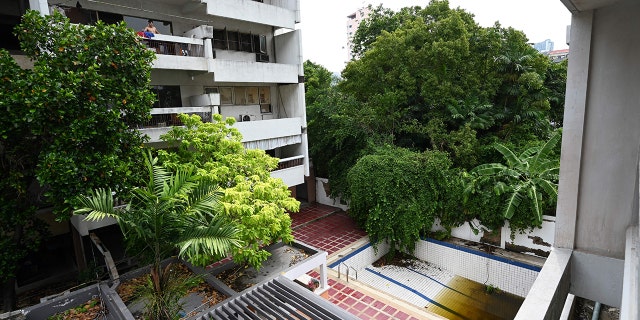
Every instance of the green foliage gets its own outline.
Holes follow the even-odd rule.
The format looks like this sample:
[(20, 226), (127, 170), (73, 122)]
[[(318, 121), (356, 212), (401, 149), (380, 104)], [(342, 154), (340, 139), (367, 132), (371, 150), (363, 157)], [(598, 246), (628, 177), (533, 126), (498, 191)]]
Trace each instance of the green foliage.
[(220, 194), (217, 187), (211, 181), (198, 177), (190, 169), (178, 169), (173, 175), (157, 164), (157, 159), (151, 159), (150, 153), (146, 158), (148, 181), (145, 186), (134, 189), (126, 208), (114, 208), (114, 196), (111, 190), (99, 189), (90, 192), (88, 196), (78, 196), (79, 207), (74, 213), (87, 215), (86, 220), (94, 221), (109, 217), (117, 219), (129, 249), (133, 249), (150, 262), (151, 266), (147, 296), (151, 296), (147, 310), (149, 319), (173, 319), (177, 301), (182, 294), (184, 279), (176, 277), (169, 267), (161, 268), (161, 261), (178, 250), (180, 256), (196, 263), (226, 256), (233, 249), (241, 246), (238, 228), (221, 218), (222, 208), (219, 203)]
[(244, 246), (232, 248), (231, 254), (236, 262), (245, 262), (258, 269), (270, 254), (261, 248), (279, 240), (289, 242), (293, 240), (289, 212), (298, 212), (300, 203), (290, 196), (290, 192), (282, 180), (271, 177), (270, 171), (277, 167), (278, 159), (271, 157), (261, 150), (244, 149), (239, 131), (231, 126), (236, 122), (232, 117), (223, 121), (221, 115), (214, 115), (212, 123), (203, 123), (198, 116), (179, 115), (185, 127), (173, 127), (163, 138), (172, 148), (165, 150), (159, 150), (159, 158), (164, 165), (171, 168), (180, 169), (192, 168), (198, 177), (209, 181), (220, 188), (221, 194), (220, 201), (223, 208), (221, 216), (238, 227), (240, 239), (244, 242)]
[[(353, 209), (354, 185), (348, 177), (360, 160), (376, 155), (378, 146), (387, 144), (420, 153), (428, 150), (446, 152), (456, 172), (465, 172), (480, 164), (499, 162), (504, 155), (492, 145), (498, 143), (511, 150), (521, 150), (541, 146), (561, 122), (564, 84), (566, 77), (565, 66), (551, 64), (549, 59), (531, 48), (523, 32), (497, 24), (486, 28), (478, 25), (471, 14), (459, 8), (451, 9), (447, 0), (431, 0), (426, 8), (414, 7), (404, 8), (397, 12), (379, 6), (362, 22), (354, 38), (353, 60), (348, 63), (342, 74), (342, 80), (319, 95), (314, 90), (308, 108), (310, 153), (317, 173), (329, 178), (333, 195), (350, 201)], [(474, 197), (468, 197), (466, 203), (445, 201), (437, 214), (446, 230), (478, 217), (485, 228), (494, 229), (504, 225), (503, 209), (510, 192), (495, 192), (493, 184), (480, 179), (474, 187)], [(538, 212), (552, 209), (554, 199), (546, 196), (541, 201), (543, 207), (534, 208), (527, 199), (521, 201), (521, 210), (530, 206), (531, 215), (514, 213), (510, 224), (518, 229), (539, 225)], [(452, 195), (461, 198), (465, 188), (460, 179), (474, 179), (462, 173), (447, 185)], [(363, 171), (361, 180), (377, 181), (378, 170)], [(548, 159), (556, 157), (560, 153), (553, 147)]]
[(472, 170), (465, 187), (465, 199), (477, 197), (487, 198), (488, 187), (492, 188), (493, 193), (504, 201), (502, 212), (503, 217), (509, 220), (512, 230), (522, 230), (528, 227), (541, 226), (542, 216), (555, 202), (557, 198), (557, 185), (559, 170), (559, 159), (552, 154), (561, 137), (561, 131), (556, 131), (544, 145), (530, 148), (518, 155), (503, 145), (496, 143), (495, 147), (503, 156), (506, 164), (498, 163), (481, 164)]
[(444, 210), (450, 195), (448, 188), (450, 181), (456, 177), (449, 173), (450, 161), (445, 153), (430, 151), (419, 153), (399, 148), (388, 147), (362, 157), (358, 161), (349, 172), (348, 177), (351, 189), (350, 215), (360, 224), (364, 226), (374, 245), (386, 241), (390, 243), (392, 252), (397, 248), (408, 253), (413, 251), (415, 242), (419, 239), (421, 233), (430, 229), (438, 213)]
[(28, 11), (15, 30), (23, 52), (33, 61), (33, 69), (21, 69), (6, 50), (0, 50), (0, 119), (0, 221), (0, 251), (5, 252), (0, 259), (0, 282), (12, 279), (21, 258), (38, 248), (44, 232), (43, 224), (34, 217), (35, 210), (48, 204), (52, 205), (57, 219), (64, 220), (70, 216), (75, 196), (92, 188), (109, 187), (118, 191), (127, 190), (138, 182), (136, 173), (142, 164), (138, 156), (144, 138), (136, 131), (129, 128), (146, 120), (154, 98), (148, 87), (153, 53), (149, 52), (134, 33), (123, 24), (109, 25), (99, 22), (94, 26), (74, 25), (58, 13), (43, 17), (36, 11)]
[(305, 101), (307, 106), (316, 104), (314, 103), (331, 88), (334, 78), (330, 71), (322, 66), (308, 60), (304, 62), (305, 88)]

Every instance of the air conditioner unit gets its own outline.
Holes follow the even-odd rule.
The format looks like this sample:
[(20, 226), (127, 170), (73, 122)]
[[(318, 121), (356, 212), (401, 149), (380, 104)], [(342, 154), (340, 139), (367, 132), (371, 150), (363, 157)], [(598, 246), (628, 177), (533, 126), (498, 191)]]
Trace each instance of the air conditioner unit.
[(202, 39), (205, 38), (213, 38), (213, 27), (211, 26), (205, 25), (201, 25), (197, 27), (188, 31), (184, 32), (184, 36), (186, 37)]

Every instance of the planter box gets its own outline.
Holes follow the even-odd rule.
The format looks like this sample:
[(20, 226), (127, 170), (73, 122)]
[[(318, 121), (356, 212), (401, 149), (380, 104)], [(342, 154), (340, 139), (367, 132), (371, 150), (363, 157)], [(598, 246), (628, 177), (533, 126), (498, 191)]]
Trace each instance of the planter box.
[(66, 293), (62, 295), (36, 305), (23, 309), (27, 320), (31, 319), (36, 320), (46, 319), (51, 316), (80, 306), (97, 297), (101, 298), (104, 305), (108, 311), (106, 315), (106, 319), (113, 320), (134, 320), (133, 316), (126, 307), (116, 292), (104, 283), (100, 283), (75, 291)]

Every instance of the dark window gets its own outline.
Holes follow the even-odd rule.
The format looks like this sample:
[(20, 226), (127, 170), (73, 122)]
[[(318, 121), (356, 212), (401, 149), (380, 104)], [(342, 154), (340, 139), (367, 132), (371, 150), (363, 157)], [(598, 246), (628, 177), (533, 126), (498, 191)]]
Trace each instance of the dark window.
[(228, 50), (227, 40), (226, 33), (226, 29), (214, 29), (213, 36), (213, 47), (217, 49)]
[(231, 50), (238, 51), (240, 47), (239, 48), (240, 43), (239, 34), (237, 31), (227, 31), (228, 46), (228, 50)]
[(241, 51), (250, 52), (254, 52), (253, 47), (254, 49), (252, 42), (252, 35), (250, 34), (242, 33), (240, 34), (241, 42)]
[(155, 108), (169, 108), (182, 107), (180, 88), (179, 86), (152, 86), (151, 90), (156, 94), (156, 101), (153, 106)]

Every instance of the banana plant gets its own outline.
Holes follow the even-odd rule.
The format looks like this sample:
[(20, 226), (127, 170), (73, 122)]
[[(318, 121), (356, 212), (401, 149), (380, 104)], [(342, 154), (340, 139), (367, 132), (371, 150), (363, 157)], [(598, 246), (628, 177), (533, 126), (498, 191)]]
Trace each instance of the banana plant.
[(529, 200), (538, 223), (542, 223), (543, 203), (556, 203), (559, 173), (559, 159), (551, 156), (553, 150), (561, 138), (561, 130), (554, 132), (544, 145), (529, 148), (518, 155), (502, 144), (495, 144), (495, 149), (501, 153), (506, 163), (491, 163), (479, 165), (470, 171), (470, 178), (466, 184), (464, 192), (465, 199), (472, 196), (480, 190), (480, 186), (491, 183), (497, 195), (507, 195), (502, 214), (506, 219), (510, 219), (520, 210), (525, 210), (522, 206), (525, 199)]

